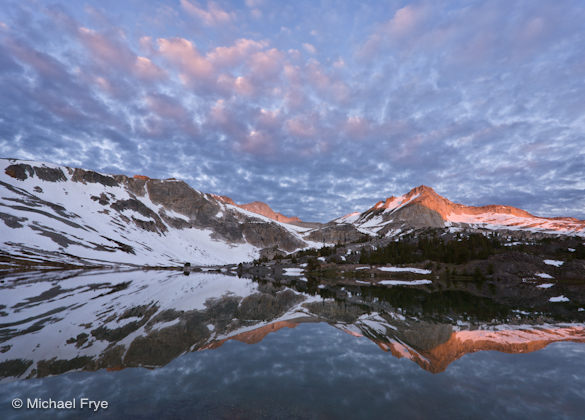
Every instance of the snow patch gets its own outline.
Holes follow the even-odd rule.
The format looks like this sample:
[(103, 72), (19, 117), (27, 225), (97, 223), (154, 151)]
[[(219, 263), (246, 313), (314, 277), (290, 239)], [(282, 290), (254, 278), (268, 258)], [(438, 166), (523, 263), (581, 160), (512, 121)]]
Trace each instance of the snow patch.
[(425, 280), (414, 280), (410, 281), (394, 280), (384, 280), (379, 282), (378, 284), (387, 285), (421, 285), (430, 284), (433, 282), (432, 281), (424, 279)]
[(284, 268), (283, 270), (283, 274), (289, 276), (301, 276), (304, 270), (301, 268)]
[(549, 300), (549, 302), (568, 302), (569, 300), (568, 298), (562, 295), (561, 296), (553, 297), (552, 296)]
[(551, 260), (547, 259), (543, 261), (545, 264), (554, 266), (559, 267), (563, 265), (564, 263), (564, 261), (556, 260)]
[(378, 267), (377, 269), (381, 271), (390, 272), (410, 272), (420, 274), (431, 274), (432, 272), (431, 270), (423, 269), (408, 267)]

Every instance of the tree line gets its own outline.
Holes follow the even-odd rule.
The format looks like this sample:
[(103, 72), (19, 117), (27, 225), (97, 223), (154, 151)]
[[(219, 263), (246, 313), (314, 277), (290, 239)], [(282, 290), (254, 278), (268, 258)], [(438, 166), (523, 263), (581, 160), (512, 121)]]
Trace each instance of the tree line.
[(415, 241), (401, 241), (391, 242), (387, 245), (376, 249), (362, 249), (359, 264), (402, 264), (415, 263), (430, 260), (445, 263), (462, 264), (475, 259), (486, 259), (497, 252), (502, 246), (496, 235), (485, 236), (480, 234), (470, 234), (469, 236), (447, 241), (439, 237), (422, 237)]

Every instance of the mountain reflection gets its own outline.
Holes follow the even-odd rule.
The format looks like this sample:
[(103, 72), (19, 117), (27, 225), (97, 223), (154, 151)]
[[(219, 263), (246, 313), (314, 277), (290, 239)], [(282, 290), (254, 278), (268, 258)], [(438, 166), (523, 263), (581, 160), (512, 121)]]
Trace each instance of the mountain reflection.
[(0, 377), (9, 380), (50, 376), (74, 370), (121, 369), (128, 367), (158, 368), (187, 352), (216, 349), (230, 339), (254, 345), (269, 334), (284, 328), (293, 328), (303, 323), (322, 322), (356, 337), (365, 337), (395, 357), (410, 359), (424, 369), (434, 373), (442, 372), (454, 361), (466, 354), (486, 350), (514, 353), (533, 352), (557, 341), (585, 342), (585, 326), (582, 312), (569, 313), (557, 311), (558, 305), (536, 312), (503, 303), (495, 299), (455, 290), (445, 291), (406, 287), (336, 286), (317, 285), (313, 281), (287, 280), (285, 284), (267, 279), (249, 279), (214, 273), (194, 273), (185, 277), (182, 272), (158, 271), (73, 271), (33, 274), (16, 274), (3, 278), (0, 297)]

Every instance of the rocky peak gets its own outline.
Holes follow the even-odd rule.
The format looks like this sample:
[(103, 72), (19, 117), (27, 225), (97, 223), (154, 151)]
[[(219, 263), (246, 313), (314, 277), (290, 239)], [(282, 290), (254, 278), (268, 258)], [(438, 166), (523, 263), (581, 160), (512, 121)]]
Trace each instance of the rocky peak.
[(279, 222), (284, 223), (291, 223), (302, 222), (298, 217), (288, 217), (278, 212), (276, 212), (267, 204), (263, 202), (259, 201), (255, 201), (250, 203), (242, 204), (237, 204), (229, 197), (221, 195), (211, 194), (211, 196), (221, 203), (227, 204), (239, 207), (250, 212), (255, 213)]
[(419, 203), (431, 208), (439, 203), (444, 204), (446, 202), (450, 202), (439, 195), (430, 187), (422, 185), (411, 190), (406, 194), (397, 197), (393, 196), (388, 197), (385, 201), (380, 201), (374, 205), (373, 209), (389, 209), (391, 210), (406, 206), (411, 203)]
[(221, 195), (211, 194), (212, 197), (221, 202), (227, 204), (235, 206), (237, 206), (237, 205), (230, 197)]
[(408, 193), (407, 194), (407, 198), (408, 196), (417, 195), (434, 196), (438, 196), (438, 195), (433, 188), (425, 185), (421, 185), (419, 186), (414, 188)]
[(507, 214), (522, 217), (533, 217), (530, 213), (514, 207), (501, 205), (471, 206), (455, 203), (438, 194), (433, 188), (425, 185), (421, 185), (400, 196), (396, 197), (392, 196), (383, 201), (378, 202), (373, 209), (389, 209), (391, 210), (414, 205), (420, 205), (439, 214), (443, 220), (449, 220), (449, 215), (477, 215), (487, 213)]
[(275, 220), (279, 222), (285, 223), (300, 222), (301, 220), (297, 217), (288, 217), (271, 209), (265, 202), (255, 201), (250, 203), (239, 205), (239, 207), (252, 212), (269, 218)]

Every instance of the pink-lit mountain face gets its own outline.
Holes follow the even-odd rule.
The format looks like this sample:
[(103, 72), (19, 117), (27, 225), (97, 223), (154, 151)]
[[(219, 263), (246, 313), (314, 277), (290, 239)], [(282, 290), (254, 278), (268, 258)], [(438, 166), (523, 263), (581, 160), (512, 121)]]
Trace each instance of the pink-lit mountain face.
[(397, 197), (393, 196), (377, 203), (371, 208), (362, 213), (352, 213), (333, 221), (339, 224), (350, 223), (369, 232), (389, 236), (402, 232), (407, 228), (422, 228), (479, 229), (521, 231), (550, 234), (585, 235), (585, 221), (572, 218), (549, 218), (535, 216), (521, 209), (504, 205), (468, 206), (452, 202), (436, 193), (432, 188), (423, 185), (413, 189), (406, 194)]
[(294, 223), (301, 222), (301, 219), (297, 217), (288, 217), (278, 212), (276, 212), (267, 204), (263, 202), (259, 201), (255, 201), (250, 203), (242, 204), (238, 204), (234, 202), (231, 198), (226, 196), (214, 195), (215, 198), (227, 204), (239, 207), (250, 212), (261, 215), (270, 219), (283, 223), (289, 224)]

